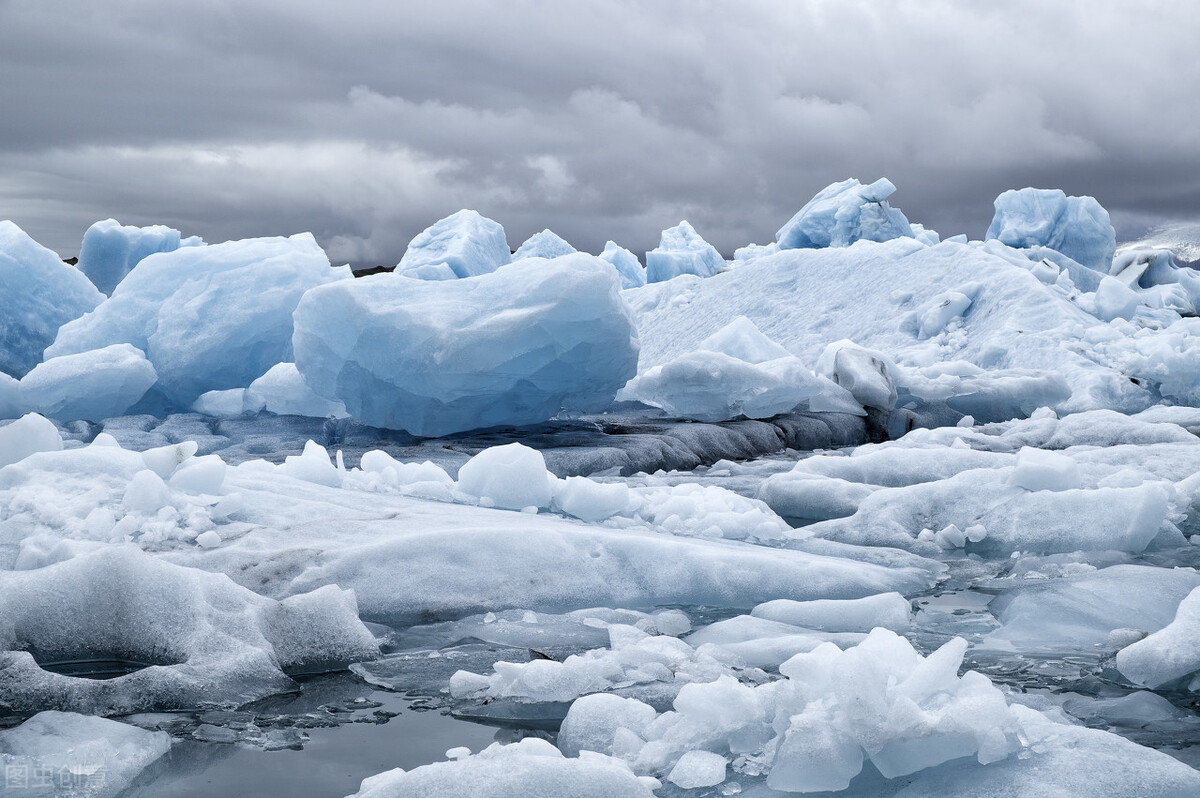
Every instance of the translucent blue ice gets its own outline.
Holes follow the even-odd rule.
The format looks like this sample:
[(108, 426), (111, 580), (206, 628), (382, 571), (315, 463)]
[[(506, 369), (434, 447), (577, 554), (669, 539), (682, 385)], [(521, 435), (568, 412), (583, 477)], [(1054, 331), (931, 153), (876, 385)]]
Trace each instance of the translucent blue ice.
[(53, 342), (60, 325), (77, 318), (95, 307), (105, 298), (77, 268), (63, 262), (54, 252), (41, 246), (10, 221), (0, 221), (0, 371), (19, 378), (41, 361), (44, 349)]
[(248, 239), (154, 254), (142, 260), (95, 311), (64, 326), (45, 357), (74, 354), (126, 342), (144, 351), (160, 377), (156, 389), (172, 402), (185, 408), (206, 391), (245, 387), (277, 363), (291, 361), (292, 313), (304, 291), (330, 281), (350, 278), (349, 269), (334, 269), (310, 233), (284, 238)]
[(1044, 246), (1055, 250), (1090, 268), (1108, 273), (1112, 265), (1115, 248), (1115, 233), (1108, 212), (1091, 196), (1069, 197), (1061, 190), (1026, 188), (1006, 191), (995, 199), (995, 215), (984, 238), (996, 239), (1009, 246), (1017, 248)]
[(78, 267), (104, 295), (111, 295), (117, 284), (141, 260), (152, 253), (173, 251), (183, 245), (198, 245), (203, 243), (197, 238), (190, 238), (182, 243), (180, 231), (161, 225), (146, 227), (124, 226), (112, 218), (94, 223), (85, 233), (79, 255)]
[(605, 248), (599, 257), (611, 263), (617, 270), (621, 279), (622, 288), (632, 288), (645, 285), (647, 280), (646, 271), (632, 252), (610, 241), (606, 242)]
[(646, 253), (646, 280), (651, 283), (664, 281), (685, 274), (692, 274), (710, 278), (726, 264), (719, 252), (701, 237), (687, 221), (681, 221), (678, 225), (662, 232), (659, 247)]
[(530, 424), (547, 420), (562, 410), (592, 411), (604, 409), (637, 368), (637, 335), (613, 269), (593, 256), (579, 253), (550, 260), (529, 258), (478, 277), (448, 281), (423, 281), (387, 274), (327, 285), (308, 292), (295, 312), (295, 364), (307, 382), (318, 394), (343, 401), (349, 413), (364, 423), (429, 436), (500, 425)]
[(481, 215), (473, 210), (465, 209), (440, 220), (413, 238), (395, 271), (411, 277), (429, 280), (444, 280), (468, 277), (489, 273), (510, 262), (511, 255), (503, 227), (498, 223)]
[(777, 232), (776, 240), (781, 249), (845, 247), (859, 240), (881, 242), (901, 237), (915, 237), (914, 231), (903, 214), (890, 206), (886, 200), (897, 188), (884, 177), (865, 187), (856, 178), (829, 185), (816, 195)]

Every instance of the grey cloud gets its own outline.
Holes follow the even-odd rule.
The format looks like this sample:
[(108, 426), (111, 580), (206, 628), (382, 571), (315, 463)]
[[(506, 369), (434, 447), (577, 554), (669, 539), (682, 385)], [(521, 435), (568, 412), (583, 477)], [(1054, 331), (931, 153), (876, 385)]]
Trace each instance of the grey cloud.
[(1134, 11), (1125, 3), (1056, 4), (1023, 0), (992, 4), (838, 2), (640, 3), (326, 3), (267, 0), (196, 4), (7, 1), (0, 10), (0, 95), (0, 217), (11, 217), (44, 243), (69, 255), (90, 222), (112, 215), (126, 223), (168, 223), (211, 240), (312, 230), (337, 260), (394, 263), (414, 233), (458, 207), (473, 207), (505, 224), (512, 246), (547, 225), (581, 248), (598, 251), (608, 237), (639, 251), (655, 246), (658, 231), (686, 217), (725, 253), (749, 241), (764, 242), (813, 193), (835, 179), (890, 177), (900, 188), (893, 201), (912, 219), (947, 233), (983, 234), (997, 192), (1026, 185), (1054, 186), (1099, 197), (1128, 236), (1140, 225), (1200, 215), (1200, 138), (1196, 137), (1200, 72), (1190, 35), (1194, 11), (1187, 2), (1158, 2)]

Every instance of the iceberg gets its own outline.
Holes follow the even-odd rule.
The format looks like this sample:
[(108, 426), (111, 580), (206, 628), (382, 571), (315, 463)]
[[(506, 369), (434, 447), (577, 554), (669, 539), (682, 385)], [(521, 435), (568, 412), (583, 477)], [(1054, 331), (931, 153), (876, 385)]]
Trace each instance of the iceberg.
[(618, 245), (611, 241), (607, 241), (604, 250), (598, 257), (614, 265), (620, 275), (622, 288), (632, 288), (645, 285), (647, 280), (646, 271), (632, 252)]
[(446, 280), (476, 276), (492, 272), (511, 261), (511, 252), (502, 226), (473, 210), (463, 209), (437, 222), (413, 238), (394, 272), (408, 277), (430, 280)]
[(646, 253), (646, 282), (651, 283), (666, 281), (681, 275), (696, 275), (702, 277), (710, 277), (725, 267), (725, 262), (717, 250), (701, 237), (686, 220), (662, 232), (659, 247)]
[(286, 238), (247, 239), (206, 246), (188, 247), (148, 256), (140, 261), (106, 301), (90, 313), (63, 326), (46, 353), (47, 358), (76, 354), (124, 342), (143, 351), (159, 376), (155, 388), (173, 404), (186, 408), (206, 391), (245, 387), (277, 363), (292, 361), (292, 314), (303, 293), (314, 286), (352, 278), (348, 268), (333, 268), (311, 234), (305, 233)]
[(1056, 250), (1086, 267), (1108, 274), (1112, 265), (1115, 251), (1115, 233), (1108, 212), (1091, 196), (1069, 197), (1061, 190), (1026, 188), (1002, 192), (995, 200), (995, 214), (984, 239), (996, 239), (1009, 246), (1020, 249), (1041, 246)]
[(105, 298), (78, 269), (62, 261), (56, 254), (37, 243), (12, 222), (0, 220), (0, 372), (19, 379), (42, 360), (44, 350), (53, 342), (60, 327), (92, 310)]
[(342, 401), (351, 415), (364, 423), (423, 436), (438, 436), (471, 429), (543, 422), (565, 409), (585, 412), (606, 409), (619, 388), (636, 372), (637, 335), (613, 270), (594, 256), (578, 253), (550, 260), (527, 258), (486, 275), (450, 281), (420, 281), (382, 274), (310, 290), (296, 309), (294, 346), (296, 368), (317, 394)]
[(182, 242), (180, 231), (161, 225), (145, 227), (125, 226), (111, 218), (94, 224), (85, 232), (81, 246), (77, 266), (104, 295), (110, 296), (117, 285), (142, 259), (153, 253), (174, 251), (181, 246), (199, 245), (204, 243), (194, 237)]
[(545, 229), (529, 237), (517, 250), (512, 256), (512, 262), (531, 257), (550, 259), (573, 253), (578, 251), (567, 242), (549, 229)]
[(859, 240), (881, 242), (900, 237), (916, 238), (913, 229), (900, 211), (891, 207), (886, 200), (897, 188), (884, 177), (865, 187), (856, 178), (829, 185), (816, 195), (777, 232), (776, 239), (779, 249), (846, 247)]

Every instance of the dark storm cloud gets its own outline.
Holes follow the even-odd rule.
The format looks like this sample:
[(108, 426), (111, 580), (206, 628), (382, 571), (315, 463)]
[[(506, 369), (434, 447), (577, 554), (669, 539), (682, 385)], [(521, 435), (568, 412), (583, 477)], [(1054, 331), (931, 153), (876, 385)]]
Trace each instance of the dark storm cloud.
[(1190, 3), (1005, 2), (986, 5), (942, 2), (562, 2), (316, 3), (275, 0), (197, 3), (6, 0), (0, 8), (0, 218), (10, 217), (44, 243), (69, 255), (89, 223), (112, 215), (127, 224), (168, 223), (211, 240), (312, 230), (337, 260), (394, 263), (412, 234), (458, 207), (473, 207), (505, 224), (512, 245), (547, 225), (580, 247), (597, 251), (608, 237), (639, 251), (655, 245), (658, 231), (686, 217), (726, 253), (749, 241), (763, 242), (816, 191), (835, 179), (890, 177), (900, 188), (892, 200), (913, 220), (947, 233), (983, 234), (997, 192), (1028, 184), (1097, 196), (1127, 235), (1157, 220), (1200, 216), (1199, 62), (1195, 59)]

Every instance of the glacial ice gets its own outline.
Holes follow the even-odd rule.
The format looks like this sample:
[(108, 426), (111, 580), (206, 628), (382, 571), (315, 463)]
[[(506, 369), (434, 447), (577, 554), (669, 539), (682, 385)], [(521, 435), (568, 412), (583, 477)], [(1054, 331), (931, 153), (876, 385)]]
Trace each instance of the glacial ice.
[(111, 218), (92, 224), (85, 233), (80, 248), (77, 266), (105, 296), (111, 296), (118, 283), (144, 258), (152, 253), (173, 251), (182, 246), (203, 245), (202, 241), (193, 237), (182, 241), (180, 231), (161, 225), (145, 227), (125, 226)]
[(891, 208), (886, 200), (897, 189), (888, 179), (882, 178), (867, 186), (852, 178), (826, 187), (816, 195), (777, 232), (776, 241), (780, 249), (846, 247), (860, 240), (880, 242), (900, 237), (915, 237), (915, 233), (907, 220), (899, 210)]
[(1017, 248), (1044, 246), (1055, 250), (1085, 266), (1105, 274), (1109, 273), (1115, 251), (1115, 232), (1108, 213), (1092, 196), (1068, 197), (1062, 190), (1026, 188), (1006, 191), (995, 199), (995, 214), (984, 239), (996, 239), (1009, 246)]
[(48, 417), (69, 421), (82, 419), (96, 421), (123, 414), (136, 404), (157, 380), (157, 373), (142, 351), (126, 343), (120, 343), (85, 352), (51, 358), (37, 365), (20, 380), (21, 403)]
[(551, 259), (576, 252), (577, 250), (562, 238), (549, 229), (545, 229), (532, 235), (512, 254), (511, 260), (515, 261), (531, 257)]
[(511, 261), (510, 251), (503, 228), (497, 222), (482, 216), (474, 210), (464, 209), (440, 220), (413, 238), (394, 272), (412, 278), (431, 280), (445, 280), (476, 276), (492, 272)]
[[(1112, 795), (1197, 795), (1192, 693), (1198, 690), (1200, 407), (1200, 277), (1162, 251), (1132, 247), (1103, 264), (1107, 218), (1089, 201), (1014, 193), (999, 238), (944, 240), (886, 206), (892, 185), (848, 182), (789, 221), (776, 244), (739, 248), (729, 264), (676, 228), (669, 261), (703, 272), (651, 284), (632, 254), (610, 243), (603, 256), (558, 252), (549, 233), (534, 236), (511, 265), (500, 225), (463, 211), (418, 236), (400, 273), (349, 282), (302, 236), (148, 254), (94, 312), (65, 324), (58, 343), (0, 381), (0, 698), (3, 711), (0, 751), (9, 764), (18, 737), (49, 758), (74, 747), (105, 763), (110, 781), (132, 776), (161, 755), (164, 736), (59, 709), (101, 715), (146, 710), (129, 721), (191, 740), (160, 766), (168, 774), (224, 742), (304, 745), (304, 724), (368, 718), (372, 700), (339, 707), (360, 689), (388, 689), (467, 719), (506, 726), (498, 745), (474, 755), (457, 743), (442, 762), (367, 778), (361, 795), (397, 795), (459, 789), (685, 795), (843, 789), (850, 795), (1074, 795), (1080, 783)], [(413, 386), (425, 389), (404, 412), (456, 434), (424, 439), (378, 427)], [(224, 383), (214, 375), (237, 368), (263, 330), (284, 344)], [(70, 676), (80, 660), (121, 662), (130, 673), (105, 681)], [(73, 273), (8, 227), (9, 237), (53, 273)], [(269, 324), (244, 303), (265, 288), (274, 303)], [(662, 378), (692, 362), (696, 381)], [(228, 352), (214, 328), (238, 326)], [(791, 249), (783, 232), (821, 239)], [(199, 412), (155, 417), (185, 401)], [(559, 726), (558, 749), (535, 737)]]
[(685, 219), (677, 225), (662, 232), (658, 248), (646, 252), (646, 282), (653, 283), (667, 281), (682, 275), (696, 275), (700, 277), (711, 277), (724, 267), (725, 262), (717, 250), (701, 237)]
[(579, 253), (550, 260), (527, 258), (488, 275), (445, 282), (413, 281), (386, 274), (324, 286), (308, 292), (295, 310), (295, 365), (316, 394), (342, 401), (351, 415), (365, 423), (428, 437), (490, 426), (531, 424), (547, 420), (563, 410), (588, 411), (606, 409), (618, 389), (635, 373), (638, 339), (613, 270), (590, 255)]
[(620, 275), (622, 288), (632, 288), (645, 285), (647, 281), (646, 271), (632, 252), (616, 244), (611, 240), (606, 242), (605, 248), (599, 257), (611, 263)]
[(245, 387), (277, 363), (292, 361), (292, 313), (303, 294), (313, 286), (351, 278), (348, 268), (331, 269), (327, 258), (310, 234), (300, 234), (287, 238), (262, 238), (183, 248), (146, 257), (122, 280), (111, 296), (90, 313), (63, 326), (46, 353), (47, 358), (81, 353), (125, 342), (143, 351), (159, 376), (155, 388), (177, 405), (185, 408), (207, 391)]
[(0, 372), (16, 378), (22, 377), (42, 359), (43, 352), (54, 340), (59, 327), (94, 309), (105, 298), (78, 269), (64, 262), (54, 253), (38, 244), (11, 221), (0, 220)]

